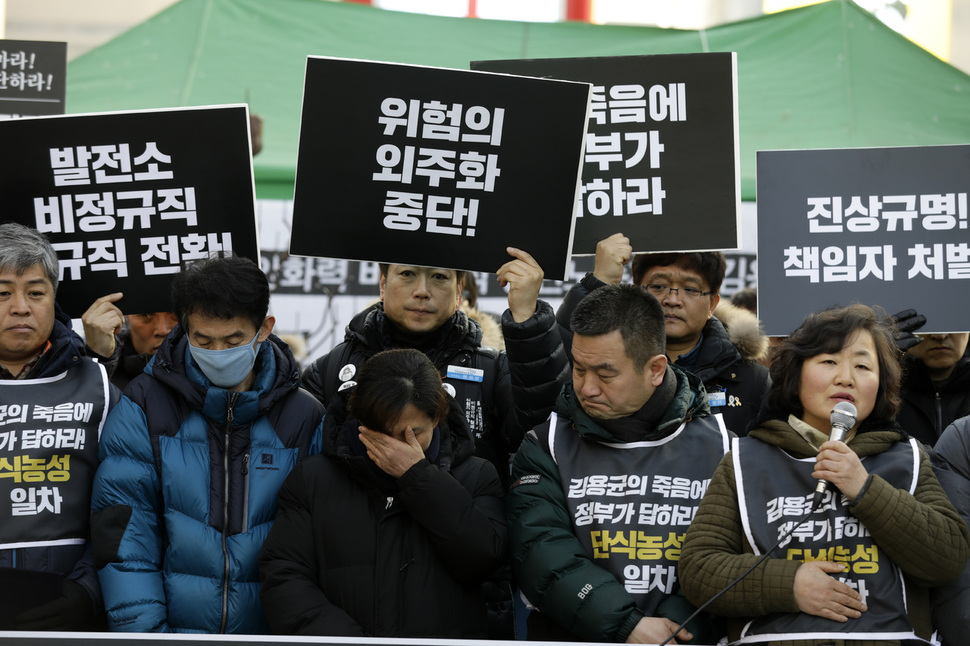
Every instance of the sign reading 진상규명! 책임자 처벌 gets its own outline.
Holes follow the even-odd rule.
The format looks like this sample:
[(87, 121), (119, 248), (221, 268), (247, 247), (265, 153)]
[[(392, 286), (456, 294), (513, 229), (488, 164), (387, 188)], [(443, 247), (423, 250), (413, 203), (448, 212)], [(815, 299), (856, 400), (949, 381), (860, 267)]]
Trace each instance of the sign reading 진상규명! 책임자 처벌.
[(968, 226), (967, 197), (970, 187), (965, 171), (970, 165), (970, 145), (775, 151), (758, 152), (758, 314), (768, 335), (787, 335), (797, 328), (809, 313), (857, 302), (882, 308), (889, 314), (913, 308), (928, 319), (921, 332), (961, 332), (970, 328), (962, 308), (952, 306), (970, 297), (970, 230)]

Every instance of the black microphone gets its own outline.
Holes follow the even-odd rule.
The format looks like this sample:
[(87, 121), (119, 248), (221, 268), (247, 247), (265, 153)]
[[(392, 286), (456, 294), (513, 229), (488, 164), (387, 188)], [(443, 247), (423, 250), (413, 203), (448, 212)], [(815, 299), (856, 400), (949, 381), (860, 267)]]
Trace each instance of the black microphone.
[[(829, 439), (835, 441), (844, 441), (848, 432), (855, 425), (857, 417), (857, 409), (852, 403), (845, 401), (840, 401), (832, 410), (830, 416), (831, 429)], [(815, 492), (813, 504), (813, 509), (820, 503), (829, 483), (824, 480), (819, 480)]]

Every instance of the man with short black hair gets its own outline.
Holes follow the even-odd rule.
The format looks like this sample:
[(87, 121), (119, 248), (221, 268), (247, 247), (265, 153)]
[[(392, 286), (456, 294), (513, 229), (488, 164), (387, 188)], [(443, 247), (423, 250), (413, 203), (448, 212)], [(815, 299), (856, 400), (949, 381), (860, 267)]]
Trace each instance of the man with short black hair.
[(91, 487), (98, 461), (98, 439), (108, 411), (119, 395), (109, 383), (104, 368), (83, 356), (84, 341), (71, 330), (71, 319), (57, 307), (58, 259), (48, 240), (37, 231), (13, 222), (0, 225), (0, 477), (0, 579), (0, 587), (7, 593), (0, 604), (0, 629), (37, 630), (91, 630), (103, 623), (101, 595), (89, 546), (89, 511)]
[(106, 424), (92, 500), (92, 521), (96, 559), (111, 630), (149, 632), (267, 633), (269, 628), (259, 602), (258, 552), (277, 514), (277, 489), (300, 458), (320, 452), (323, 407), (299, 386), (298, 365), (286, 345), (271, 333), (276, 319), (268, 315), (269, 287), (264, 273), (251, 261), (240, 257), (201, 260), (176, 275), (172, 287), (172, 304), (180, 324), (159, 347), (145, 373), (135, 378)]
[[(632, 261), (633, 284), (646, 288), (663, 306), (666, 326), (666, 353), (670, 362), (698, 376), (704, 384), (712, 412), (721, 413), (729, 429), (742, 436), (757, 414), (770, 382), (767, 368), (759, 363), (770, 343), (761, 331), (759, 322), (754, 315), (721, 299), (720, 290), (726, 268), (725, 256), (719, 252), (671, 253), (639, 253)], [(569, 290), (557, 313), (558, 324), (568, 329), (571, 312), (583, 297), (606, 284), (619, 283), (632, 253), (628, 238), (619, 233), (597, 243), (594, 270)]]
[(687, 630), (674, 630), (693, 610), (681, 594), (676, 575), (680, 544), (712, 474), (727, 449), (730, 435), (719, 415), (709, 416), (708, 400), (698, 379), (667, 361), (664, 310), (655, 298), (633, 285), (608, 285), (594, 291), (577, 305), (571, 318), (573, 367), (572, 382), (565, 385), (550, 419), (527, 434), (513, 462), (512, 484), (507, 505), (514, 573), (524, 594), (535, 608), (529, 617), (529, 638), (539, 640), (659, 643), (676, 632), (676, 640), (695, 638), (698, 643), (714, 643), (718, 635), (706, 618), (690, 623)]

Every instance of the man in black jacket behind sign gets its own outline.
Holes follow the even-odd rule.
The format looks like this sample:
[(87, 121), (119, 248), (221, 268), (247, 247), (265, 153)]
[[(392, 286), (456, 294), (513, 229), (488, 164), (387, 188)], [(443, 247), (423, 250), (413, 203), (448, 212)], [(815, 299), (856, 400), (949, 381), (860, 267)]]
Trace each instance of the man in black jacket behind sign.
[(501, 317), (506, 353), (482, 345), (481, 327), (461, 310), (464, 271), (410, 265), (380, 264), (380, 303), (357, 314), (347, 327), (345, 341), (314, 362), (303, 372), (303, 386), (328, 407), (337, 390), (353, 386), (355, 375), (368, 357), (390, 348), (413, 348), (424, 352), (438, 369), (447, 389), (463, 411), (475, 438), (475, 454), (494, 463), (504, 486), (509, 482), (509, 456), (516, 451), (526, 431), (547, 417), (568, 374), (569, 367), (551, 306), (538, 298), (544, 273), (530, 254), (512, 247), (507, 250), (514, 257), (497, 271), (500, 284), (509, 286), (509, 307)]

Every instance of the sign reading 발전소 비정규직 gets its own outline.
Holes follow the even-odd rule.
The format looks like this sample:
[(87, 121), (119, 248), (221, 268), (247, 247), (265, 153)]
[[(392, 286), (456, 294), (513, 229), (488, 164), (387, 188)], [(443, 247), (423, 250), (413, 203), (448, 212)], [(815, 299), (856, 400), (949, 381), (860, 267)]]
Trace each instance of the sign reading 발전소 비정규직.
[(67, 57), (67, 43), (59, 42), (0, 40), (0, 120), (30, 116), (64, 114), (65, 108)]
[(565, 278), (589, 97), (589, 84), (515, 77), (505, 75), (367, 61), (310, 57), (307, 64), (290, 248), (291, 254), (443, 267), (464, 270), (493, 272), (510, 259), (505, 248), (511, 245), (533, 254), (549, 279)]
[(970, 190), (970, 145), (947, 146), (774, 151), (758, 152), (758, 290), (759, 316), (768, 335), (788, 335), (800, 325), (809, 313), (856, 302), (881, 306), (889, 315), (910, 308), (926, 316), (928, 322), (920, 332), (959, 332), (970, 328), (965, 308), (952, 305), (967, 302), (970, 292), (970, 230), (968, 226), (967, 195)]
[(259, 261), (256, 239), (255, 204), (247, 106), (241, 105), (79, 115), (0, 121), (0, 194), (7, 219), (38, 229), (50, 239), (60, 258), (60, 280), (56, 298), (65, 312), (78, 318), (96, 298), (119, 290), (125, 293), (118, 305), (125, 313), (169, 311), (169, 284), (185, 263), (226, 252)]
[(472, 69), (591, 82), (593, 89), (573, 249), (574, 254), (594, 254), (597, 242), (619, 231), (628, 237), (635, 252), (724, 250), (739, 248), (740, 193), (736, 53), (709, 53), (638, 56), (488, 61), (473, 61)]

